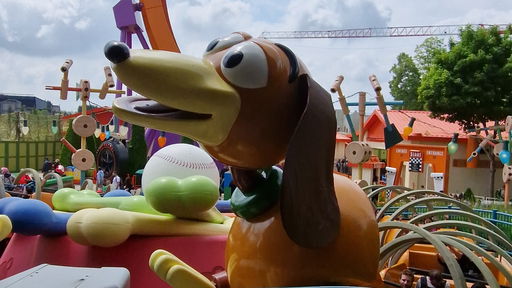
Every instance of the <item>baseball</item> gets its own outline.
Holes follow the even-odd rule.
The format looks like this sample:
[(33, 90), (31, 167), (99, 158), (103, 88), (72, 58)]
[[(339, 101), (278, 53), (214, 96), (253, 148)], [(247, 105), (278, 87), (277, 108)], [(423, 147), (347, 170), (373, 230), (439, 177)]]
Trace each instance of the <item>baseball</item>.
[(210, 178), (218, 187), (220, 181), (219, 172), (215, 162), (209, 154), (200, 148), (193, 145), (180, 143), (166, 146), (156, 152), (148, 161), (145, 166), (142, 177), (142, 191), (156, 178), (164, 176), (171, 176), (180, 179), (195, 175), (200, 175)]

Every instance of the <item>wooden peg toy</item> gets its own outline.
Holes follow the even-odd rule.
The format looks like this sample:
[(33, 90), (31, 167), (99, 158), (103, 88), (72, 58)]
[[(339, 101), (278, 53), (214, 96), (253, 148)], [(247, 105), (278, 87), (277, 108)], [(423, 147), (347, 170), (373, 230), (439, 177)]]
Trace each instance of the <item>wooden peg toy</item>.
[(69, 68), (72, 66), (73, 62), (71, 59), (66, 59), (64, 63), (60, 69), (62, 73), (63, 71), (63, 76), (61, 82), (61, 87), (63, 87), (60, 92), (60, 99), (65, 100), (67, 99), (67, 95), (69, 83), (68, 76)]

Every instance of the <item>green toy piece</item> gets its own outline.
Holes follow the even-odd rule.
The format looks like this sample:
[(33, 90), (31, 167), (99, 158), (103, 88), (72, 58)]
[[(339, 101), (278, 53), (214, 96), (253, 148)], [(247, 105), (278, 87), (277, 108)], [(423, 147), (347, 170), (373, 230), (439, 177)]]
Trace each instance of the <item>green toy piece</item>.
[(52, 198), (52, 202), (56, 210), (72, 212), (87, 208), (116, 208), (122, 210), (157, 215), (167, 215), (157, 211), (147, 203), (144, 196), (114, 197), (102, 197), (94, 191), (90, 190), (84, 190), (78, 191), (72, 188), (63, 188), (55, 192)]
[(195, 219), (215, 223), (223, 223), (224, 219), (223, 215), (216, 209), (215, 205), (219, 196), (218, 186), (208, 177), (197, 175), (180, 179), (168, 176), (159, 177), (153, 180), (144, 191), (146, 199), (150, 205), (160, 212), (165, 213), (169, 213), (180, 218)]
[(136, 212), (157, 215), (167, 215), (171, 214), (179, 218), (193, 219), (213, 223), (224, 223), (225, 217), (219, 212), (215, 206), (219, 194), (217, 185), (209, 178), (204, 176), (195, 175), (183, 179), (179, 179), (172, 177), (160, 177), (151, 182), (145, 192), (145, 196), (111, 197), (102, 197), (94, 191), (90, 190), (84, 190), (78, 191), (72, 188), (63, 188), (58, 190), (52, 197), (52, 202), (56, 210), (74, 212), (88, 208), (116, 208), (120, 210)]

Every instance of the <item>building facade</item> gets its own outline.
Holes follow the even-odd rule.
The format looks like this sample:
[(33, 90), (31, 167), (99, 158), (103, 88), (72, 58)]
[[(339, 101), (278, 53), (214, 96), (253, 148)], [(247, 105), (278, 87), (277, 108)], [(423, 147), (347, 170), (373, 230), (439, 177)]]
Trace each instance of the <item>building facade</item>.
[(54, 105), (49, 101), (43, 100), (37, 97), (32, 95), (14, 94), (4, 94), (0, 93), (0, 114), (4, 114), (23, 111), (27, 112), (35, 110), (39, 110), (46, 111), (50, 114), (60, 113), (60, 106)]

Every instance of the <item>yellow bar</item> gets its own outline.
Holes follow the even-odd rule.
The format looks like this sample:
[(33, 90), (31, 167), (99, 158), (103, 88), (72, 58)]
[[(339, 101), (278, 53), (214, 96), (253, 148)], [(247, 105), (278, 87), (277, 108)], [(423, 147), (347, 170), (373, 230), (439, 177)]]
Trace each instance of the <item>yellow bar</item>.
[[(116, 94), (125, 94), (125, 91), (121, 90), (108, 90), (107, 93)], [(96, 93), (100, 93), (101, 91), (101, 89), (92, 88), (91, 90), (90, 88), (90, 91)]]

